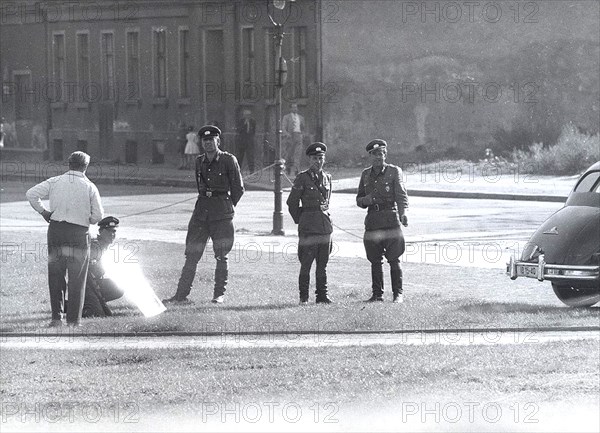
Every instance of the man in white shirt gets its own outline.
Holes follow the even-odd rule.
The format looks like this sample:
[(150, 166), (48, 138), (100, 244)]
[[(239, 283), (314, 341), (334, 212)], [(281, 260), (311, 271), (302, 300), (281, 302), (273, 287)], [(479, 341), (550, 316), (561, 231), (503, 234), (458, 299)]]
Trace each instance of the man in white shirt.
[[(59, 176), (55, 176), (36, 185), (26, 192), (26, 196), (31, 205), (49, 224), (47, 236), (48, 244), (48, 278), (52, 316), (51, 326), (61, 326), (65, 291), (68, 292), (67, 325), (79, 327), (85, 295), (85, 288), (90, 255), (90, 246), (89, 225), (99, 222), (103, 216), (103, 209), (98, 189), (85, 175), (91, 158), (86, 153), (78, 151), (71, 154), (68, 159), (69, 171)], [(43, 205), (42, 200), (49, 198), (49, 210)], [(65, 277), (68, 273), (68, 285)]]
[(297, 173), (298, 169), (295, 165), (296, 158), (295, 158), (297, 149), (303, 147), (303, 135), (306, 131), (306, 127), (304, 117), (298, 113), (298, 105), (293, 102), (290, 106), (290, 112), (282, 117), (282, 131), (285, 144), (285, 149), (284, 156), (286, 160), (286, 170), (288, 174), (290, 174), (293, 166)]

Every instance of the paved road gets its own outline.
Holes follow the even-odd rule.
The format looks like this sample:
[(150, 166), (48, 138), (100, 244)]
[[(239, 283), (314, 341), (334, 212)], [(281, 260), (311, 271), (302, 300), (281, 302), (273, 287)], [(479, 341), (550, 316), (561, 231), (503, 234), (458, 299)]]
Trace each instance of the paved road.
[[(412, 197), (410, 201), (409, 226), (404, 229), (408, 247), (402, 260), (409, 262), (492, 268), (503, 268), (511, 253), (521, 251), (529, 236), (546, 218), (561, 207), (561, 203)], [(195, 196), (192, 192), (171, 194), (149, 194), (125, 196), (108, 196), (103, 199), (106, 212), (122, 219), (119, 235), (120, 240), (146, 240), (184, 243), (188, 220), (193, 210)], [(260, 250), (264, 252), (296, 254), (297, 230), (284, 205), (284, 223), (286, 237), (269, 236), (272, 227), (273, 193), (249, 190), (236, 208), (236, 250)], [(355, 205), (354, 196), (350, 194), (333, 194), (331, 210), (335, 226), (334, 239), (334, 254), (345, 257), (365, 257), (362, 243), (363, 223), (366, 212)], [(46, 224), (31, 209), (27, 201), (0, 204), (0, 226), (3, 233), (11, 231), (46, 231)]]

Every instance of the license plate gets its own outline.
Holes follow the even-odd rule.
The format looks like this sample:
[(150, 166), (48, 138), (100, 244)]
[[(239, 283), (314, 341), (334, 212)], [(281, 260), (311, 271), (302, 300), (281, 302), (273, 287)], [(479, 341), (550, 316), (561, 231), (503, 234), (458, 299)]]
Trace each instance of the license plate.
[(537, 267), (533, 267), (520, 265), (517, 265), (517, 276), (521, 277), (536, 278), (537, 278)]

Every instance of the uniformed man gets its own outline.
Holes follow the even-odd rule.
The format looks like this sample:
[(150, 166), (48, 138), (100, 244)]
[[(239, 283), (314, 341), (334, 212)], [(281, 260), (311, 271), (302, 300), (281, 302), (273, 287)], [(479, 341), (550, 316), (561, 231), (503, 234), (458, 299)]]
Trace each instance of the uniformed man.
[(406, 189), (402, 181), (402, 172), (400, 168), (385, 162), (387, 154), (387, 142), (376, 138), (365, 147), (370, 156), (373, 165), (362, 172), (356, 202), (359, 207), (369, 209), (365, 221), (365, 233), (363, 239), (367, 258), (371, 264), (372, 286), (372, 295), (368, 302), (383, 301), (384, 286), (383, 281), (383, 257), (385, 256), (390, 266), (392, 290), (394, 303), (403, 303), (402, 272), (399, 259), (405, 250), (405, 242), (400, 225), (408, 226), (406, 213), (408, 206), (408, 198)]
[(98, 222), (99, 229), (98, 236), (91, 241), (91, 248), (90, 261), (82, 317), (103, 317), (113, 315), (107, 303), (120, 298), (125, 294), (123, 288), (119, 288), (114, 281), (109, 278), (104, 278), (105, 272), (102, 262), (102, 256), (114, 241), (116, 236), (116, 230), (119, 224), (119, 219), (112, 216), (107, 216)]
[(175, 295), (163, 301), (169, 303), (191, 303), (187, 298), (191, 290), (198, 263), (202, 256), (208, 239), (212, 239), (216, 262), (213, 303), (223, 303), (228, 277), (228, 254), (232, 249), (234, 241), (234, 227), (233, 223), (234, 209), (244, 192), (243, 182), (238, 161), (234, 155), (220, 150), (220, 142), (221, 130), (212, 124), (201, 128), (198, 133), (205, 153), (196, 158), (195, 173), (198, 191), (198, 198), (189, 225), (186, 239), (185, 260)]
[(287, 201), (289, 211), (294, 221), (298, 226), (299, 237), (298, 256), (301, 264), (299, 280), (300, 304), (308, 304), (309, 296), (310, 272), (313, 261), (316, 261), (316, 303), (328, 304), (332, 302), (327, 294), (327, 281), (326, 268), (332, 247), (331, 236), (333, 228), (329, 212), (329, 203), (332, 189), (331, 180), (331, 175), (323, 171), (327, 146), (319, 141), (308, 146), (306, 153), (310, 160), (311, 165), (308, 170), (300, 172), (295, 179), (293, 186)]

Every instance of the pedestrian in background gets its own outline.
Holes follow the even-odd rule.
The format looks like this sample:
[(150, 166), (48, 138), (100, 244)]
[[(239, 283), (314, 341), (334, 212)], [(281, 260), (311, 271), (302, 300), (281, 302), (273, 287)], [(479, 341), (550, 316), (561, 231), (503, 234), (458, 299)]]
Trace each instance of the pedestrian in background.
[(167, 303), (191, 303), (187, 298), (191, 290), (198, 264), (204, 252), (208, 239), (212, 239), (216, 262), (213, 303), (223, 303), (228, 277), (228, 254), (233, 247), (235, 230), (233, 225), (234, 209), (244, 192), (243, 182), (236, 156), (219, 149), (221, 130), (214, 126), (208, 125), (201, 128), (198, 133), (205, 153), (196, 159), (195, 175), (199, 195), (189, 223), (186, 239), (185, 260), (175, 295), (163, 301)]
[[(71, 154), (68, 159), (69, 171), (59, 176), (55, 176), (36, 185), (26, 192), (26, 196), (31, 205), (49, 224), (47, 235), (48, 251), (48, 279), (52, 317), (50, 326), (62, 326), (62, 311), (64, 311), (64, 294), (68, 293), (68, 306), (66, 316), (67, 324), (71, 326), (80, 326), (90, 254), (90, 246), (89, 225), (99, 222), (103, 216), (103, 209), (98, 189), (85, 175), (91, 158), (86, 153), (78, 151)], [(43, 205), (42, 200), (49, 198), (49, 209)], [(68, 284), (66, 279), (68, 274)]]
[(371, 264), (372, 288), (372, 295), (368, 302), (383, 301), (384, 286), (383, 277), (383, 256), (387, 259), (390, 266), (391, 281), (394, 303), (403, 303), (403, 278), (399, 259), (405, 250), (405, 242), (401, 227), (409, 225), (406, 213), (408, 206), (408, 195), (402, 180), (402, 172), (399, 167), (386, 163), (387, 149), (387, 142), (379, 138), (370, 142), (366, 147), (373, 165), (362, 172), (356, 199), (357, 206), (369, 209), (365, 221), (365, 231), (363, 240), (367, 258)]
[(178, 167), (179, 171), (185, 169), (186, 163), (185, 149), (187, 144), (187, 140), (186, 136), (188, 131), (188, 127), (186, 126), (184, 122), (179, 122), (177, 136), (176, 138), (178, 153), (180, 157), (180, 162)]
[(198, 135), (194, 131), (194, 127), (190, 126), (186, 135), (186, 141), (187, 139), (185, 150), (184, 152), (186, 161), (185, 164), (185, 169), (190, 169), (196, 159), (200, 153), (199, 142)]
[(309, 296), (310, 274), (312, 263), (316, 260), (316, 303), (323, 303), (328, 304), (332, 302), (328, 296), (327, 278), (326, 269), (332, 247), (331, 236), (333, 228), (329, 212), (329, 205), (332, 189), (332, 178), (330, 174), (323, 171), (327, 146), (323, 143), (317, 142), (310, 145), (306, 150), (306, 155), (310, 158), (311, 165), (308, 170), (300, 172), (295, 179), (293, 186), (287, 201), (289, 211), (294, 221), (298, 226), (299, 239), (298, 248), (298, 255), (301, 265), (299, 277), (299, 284), (300, 304), (308, 304)]
[(253, 173), (255, 168), (255, 142), (256, 120), (251, 117), (252, 113), (250, 109), (244, 109), (242, 113), (242, 118), (238, 121), (236, 129), (237, 135), (237, 149), (236, 154), (240, 168), (242, 168), (245, 156), (247, 155), (247, 164), (249, 173)]
[(299, 171), (296, 163), (296, 153), (298, 148), (302, 148), (304, 135), (306, 131), (306, 124), (303, 116), (298, 113), (298, 104), (292, 103), (290, 106), (290, 112), (282, 117), (282, 131), (285, 144), (285, 148), (286, 170), (287, 174), (291, 174), (292, 170), (296, 173)]

